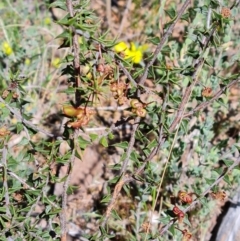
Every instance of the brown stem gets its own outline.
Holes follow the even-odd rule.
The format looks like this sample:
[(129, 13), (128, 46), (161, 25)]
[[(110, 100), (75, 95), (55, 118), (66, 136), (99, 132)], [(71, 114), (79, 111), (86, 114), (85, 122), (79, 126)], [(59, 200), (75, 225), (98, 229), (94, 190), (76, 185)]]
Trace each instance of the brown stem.
[[(73, 34), (73, 39), (72, 44), (74, 55), (73, 65), (74, 69), (75, 89), (76, 87), (75, 97), (76, 107), (80, 106), (81, 102), (81, 96), (80, 92), (78, 88), (79, 88), (81, 84), (80, 75), (80, 68), (79, 51), (78, 34), (75, 32), (73, 27), (72, 26), (71, 30)], [(74, 17), (74, 11), (73, 7), (72, 0), (66, 0), (66, 4), (70, 15), (70, 17)]]
[(168, 28), (166, 32), (163, 36), (160, 42), (155, 50), (155, 51), (152, 58), (150, 62), (148, 62), (144, 70), (144, 72), (142, 76), (139, 81), (139, 84), (142, 85), (143, 85), (147, 77), (148, 72), (149, 68), (153, 65), (154, 61), (156, 60), (158, 55), (162, 49), (168, 38), (172, 32), (176, 24), (181, 17), (188, 6), (190, 4), (191, 0), (186, 0), (182, 7), (178, 13), (178, 14), (175, 20)]

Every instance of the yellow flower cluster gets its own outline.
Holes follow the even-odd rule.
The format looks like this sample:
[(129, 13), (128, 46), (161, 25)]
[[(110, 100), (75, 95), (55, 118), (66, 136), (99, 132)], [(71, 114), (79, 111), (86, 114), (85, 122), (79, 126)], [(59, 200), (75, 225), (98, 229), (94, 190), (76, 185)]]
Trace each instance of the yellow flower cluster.
[(2, 43), (2, 50), (4, 53), (4, 54), (8, 56), (12, 54), (13, 52), (12, 48), (11, 47), (8, 42), (7, 43), (6, 41)]
[(60, 66), (60, 58), (54, 58), (51, 63), (54, 68), (59, 68)]
[(147, 47), (147, 45), (138, 46), (138, 47), (132, 42), (131, 41), (130, 46), (126, 45), (128, 44), (126, 43), (122, 41), (123, 42), (120, 42), (116, 45), (114, 46), (114, 50), (116, 53), (120, 53), (124, 54), (124, 59), (130, 59), (132, 62), (137, 64), (141, 62), (143, 57), (143, 52), (146, 51)]

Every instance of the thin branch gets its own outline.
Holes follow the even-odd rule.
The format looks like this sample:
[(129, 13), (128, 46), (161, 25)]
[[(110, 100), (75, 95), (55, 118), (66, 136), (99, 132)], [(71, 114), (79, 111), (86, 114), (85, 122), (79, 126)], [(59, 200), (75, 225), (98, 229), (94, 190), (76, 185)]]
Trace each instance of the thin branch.
[(153, 90), (147, 87), (142, 84), (139, 84), (136, 82), (128, 71), (120, 61), (116, 61), (120, 68), (130, 81), (133, 86), (136, 87), (142, 88), (145, 92), (145, 93), (150, 94), (151, 94), (158, 97), (159, 99), (159, 95), (157, 93), (153, 92)]
[[(237, 166), (240, 164), (240, 158), (239, 156), (235, 162), (224, 172), (205, 190), (201, 195), (201, 196), (191, 203), (186, 209), (182, 210), (185, 213), (194, 208), (196, 204), (198, 204), (200, 201), (200, 199), (208, 194), (214, 186), (215, 186), (230, 172)], [(172, 220), (160, 231), (160, 235), (162, 235), (173, 225), (174, 221)]]
[[(73, 47), (74, 57), (73, 63), (75, 78), (75, 89), (76, 87), (75, 98), (76, 104), (78, 107), (81, 103), (81, 95), (79, 89), (78, 91), (78, 86), (79, 88), (81, 84), (80, 75), (80, 68), (79, 51), (78, 34), (75, 32), (73, 27), (71, 27), (71, 31), (73, 32), (73, 39), (72, 43)], [(70, 17), (74, 17), (74, 11), (73, 7), (72, 0), (66, 0), (67, 9), (68, 9), (70, 16)]]
[[(26, 181), (13, 172), (8, 169), (7, 168), (7, 173), (11, 176), (16, 179), (21, 183), (24, 184), (22, 185), (28, 189), (33, 190), (37, 190), (33, 187), (32, 187), (26, 183)], [(0, 164), (0, 167), (4, 168), (4, 165)]]
[[(61, 241), (66, 241), (67, 239), (67, 213), (66, 215), (67, 207), (67, 190), (69, 186), (70, 181), (73, 168), (74, 164), (75, 156), (75, 136), (72, 141), (73, 141), (73, 146), (72, 153), (71, 157), (69, 161), (67, 175), (65, 182), (63, 184), (62, 204), (62, 210), (60, 214), (61, 236)], [(75, 133), (74, 136), (76, 133), (75, 131)]]
[(184, 94), (178, 110), (172, 123), (170, 126), (169, 131), (170, 132), (174, 131), (174, 130), (179, 123), (182, 118), (183, 117), (186, 105), (187, 104), (189, 99), (192, 92), (193, 87), (195, 86), (198, 80), (197, 75), (198, 72), (204, 61), (204, 59), (201, 59), (195, 67), (195, 70), (193, 74), (193, 80), (191, 84), (187, 87), (185, 92)]
[[(24, 118), (18, 111), (16, 111), (11, 107), (0, 97), (0, 102), (4, 103), (4, 104), (17, 119), (19, 121), (28, 126), (34, 130), (38, 132), (40, 132), (50, 137), (58, 138), (57, 137), (56, 135), (55, 137), (55, 135), (48, 132), (41, 128), (36, 126), (36, 125), (33, 124), (29, 121), (25, 119)], [(58, 137), (60, 137), (59, 135)]]
[(190, 4), (191, 0), (186, 0), (179, 12), (175, 20), (168, 28), (164, 35), (163, 35), (161, 40), (154, 52), (153, 56), (150, 62), (148, 62), (144, 70), (144, 72), (142, 76), (139, 81), (139, 84), (142, 85), (143, 85), (147, 77), (148, 71), (149, 69), (153, 64), (157, 58), (158, 55), (162, 49), (168, 38), (171, 35), (174, 28), (176, 24), (181, 17), (188, 6)]
[(124, 66), (122, 63), (123, 62), (117, 61), (116, 61), (120, 68), (130, 81), (133, 86), (135, 87), (139, 86), (138, 85), (134, 79), (133, 79), (131, 75), (128, 71)]
[[(204, 62), (204, 59), (200, 56), (199, 58), (194, 61), (193, 65), (195, 69), (192, 75), (193, 82), (192, 80), (192, 82), (186, 89), (181, 102), (179, 106), (179, 108), (171, 125), (170, 124), (169, 132), (175, 131), (174, 130), (184, 115), (185, 107), (192, 92), (192, 90), (197, 83), (198, 81), (197, 75), (200, 68)], [(204, 38), (203, 49), (203, 54), (204, 52), (204, 51), (207, 47), (210, 41), (210, 40), (214, 33), (217, 27), (217, 25), (213, 27), (208, 37), (206, 38)]]
[(114, 30), (112, 28), (112, 24), (111, 11), (112, 5), (111, 0), (106, 0), (106, 8), (107, 22), (110, 30)]
[(7, 171), (7, 152), (6, 143), (4, 143), (4, 146), (2, 152), (2, 163), (3, 163), (2, 167), (3, 171), (2, 169), (3, 175), (3, 184), (5, 191), (5, 195), (4, 193), (6, 208), (6, 213), (9, 218), (11, 217), (11, 213), (9, 209), (10, 201), (8, 188)]
[[(142, 172), (144, 169), (147, 163), (152, 160), (153, 157), (159, 153), (160, 148), (165, 141), (166, 137), (164, 134), (163, 127), (163, 123), (160, 123), (159, 130), (158, 145), (153, 149), (149, 155), (144, 161), (143, 165), (139, 167), (135, 173), (132, 175), (137, 178)], [(164, 99), (164, 101), (162, 105), (162, 109), (161, 112), (163, 116), (166, 110), (167, 105), (169, 96), (169, 86), (167, 86), (167, 89), (166, 94), (163, 99)], [(161, 118), (161, 117), (162, 116), (158, 117)]]
[(135, 137), (136, 131), (139, 125), (138, 123), (140, 122), (140, 117), (136, 117), (138, 118), (135, 118), (134, 125), (131, 135), (128, 147), (126, 153), (126, 158), (124, 159), (120, 173), (120, 175), (124, 175), (126, 171), (130, 156), (131, 153), (135, 143)]
[(228, 89), (235, 84), (240, 82), (240, 79), (237, 79), (232, 81), (227, 85), (225, 86), (221, 89), (208, 101), (202, 103), (196, 107), (192, 110), (187, 113), (184, 114), (184, 118), (191, 116), (198, 111), (205, 108), (211, 104), (211, 103), (219, 98), (223, 92), (224, 92)]
[(125, 10), (124, 11), (120, 26), (118, 32), (118, 36), (120, 36), (122, 32), (124, 26), (126, 22), (128, 13), (132, 2), (132, 0), (128, 0), (126, 6)]

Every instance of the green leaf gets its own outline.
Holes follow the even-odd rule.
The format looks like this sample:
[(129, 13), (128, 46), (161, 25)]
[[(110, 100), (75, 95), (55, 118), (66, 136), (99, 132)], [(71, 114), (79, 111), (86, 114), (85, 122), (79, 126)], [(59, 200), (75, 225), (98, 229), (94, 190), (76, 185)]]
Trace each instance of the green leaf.
[(215, 179), (213, 179), (205, 178), (206, 183), (211, 186), (215, 181)]
[(109, 179), (109, 183), (114, 184), (118, 182), (120, 177), (118, 176), (115, 177), (110, 180)]
[(109, 133), (108, 136), (109, 139), (112, 140), (114, 139), (114, 137), (113, 133)]
[(130, 160), (132, 160), (136, 162), (140, 161), (138, 159), (140, 156), (135, 152), (137, 151), (132, 151), (134, 152), (131, 152), (130, 156)]
[(104, 136), (100, 139), (99, 143), (100, 141), (100, 144), (104, 147), (108, 147), (108, 141), (106, 137)]
[(169, 231), (174, 237), (175, 235), (175, 230), (176, 230), (174, 226), (175, 225), (171, 225), (169, 229)]
[(79, 136), (78, 139), (79, 147), (84, 150), (85, 148), (86, 150), (86, 147), (91, 143), (87, 140), (86, 140), (81, 136)]
[(171, 52), (171, 48), (167, 45), (163, 47), (161, 51), (162, 54), (169, 54)]
[(223, 160), (223, 161), (227, 167), (230, 167), (234, 162), (235, 161), (229, 160)]
[(168, 16), (172, 19), (174, 19), (177, 14), (175, 9), (173, 8), (169, 8), (171, 9), (165, 10), (165, 11)]
[(223, 179), (228, 185), (231, 185), (231, 181), (230, 180), (229, 175), (225, 175)]
[(191, 223), (189, 221), (188, 215), (186, 213), (184, 216), (184, 221), (183, 222), (189, 226), (190, 227), (191, 227)]
[(6, 207), (0, 207), (0, 212), (5, 213), (6, 213)]
[(111, 213), (114, 219), (115, 217), (116, 220), (120, 220), (121, 221), (122, 220), (116, 211), (116, 210), (113, 209)]
[(155, 37), (148, 40), (155, 45), (158, 45), (160, 42), (160, 38), (159, 37)]
[(23, 129), (23, 124), (19, 122), (18, 122), (16, 126), (17, 130), (17, 134), (19, 134)]
[(188, 22), (189, 20), (189, 13), (188, 12), (186, 13), (181, 16), (181, 20), (184, 20)]
[(169, 223), (171, 219), (171, 217), (169, 216), (164, 217), (159, 219), (160, 223), (165, 224), (165, 225)]
[(159, 145), (158, 144), (158, 143), (156, 139), (152, 140), (147, 146), (148, 149), (151, 149)]
[(123, 141), (125, 142), (121, 142), (119, 143), (113, 144), (113, 146), (118, 147), (123, 149), (127, 149), (127, 148), (129, 144), (127, 141)]
[(101, 203), (108, 203), (111, 199), (111, 195), (107, 195), (106, 197), (105, 195), (101, 201)]
[(91, 134), (93, 133), (89, 134), (90, 137), (92, 141), (95, 141), (98, 137), (98, 135), (96, 134)]
[(49, 8), (60, 8), (67, 11), (66, 2), (64, 1), (59, 0), (55, 1), (49, 5)]

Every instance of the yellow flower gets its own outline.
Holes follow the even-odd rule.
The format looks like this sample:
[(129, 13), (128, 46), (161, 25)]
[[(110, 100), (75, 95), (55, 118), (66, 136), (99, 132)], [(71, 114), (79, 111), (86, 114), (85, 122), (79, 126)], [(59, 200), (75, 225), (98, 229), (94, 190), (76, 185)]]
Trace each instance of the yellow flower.
[(120, 53), (121, 51), (124, 55), (124, 59), (130, 59), (132, 62), (137, 64), (141, 62), (143, 57), (143, 52), (146, 51), (147, 47), (147, 45), (143, 45), (138, 47), (132, 42), (130, 44), (130, 48), (125, 42), (121, 42), (114, 46), (114, 48), (115, 52)]
[(25, 61), (25, 65), (30, 65), (31, 61), (29, 58), (26, 58)]
[(143, 56), (142, 52), (138, 49), (134, 51), (133, 51), (130, 49), (129, 49), (125, 51), (125, 55), (124, 59), (130, 59), (132, 62), (137, 64), (141, 62)]
[(46, 25), (50, 25), (51, 23), (51, 18), (50, 17), (46, 17), (45, 19), (44, 17), (44, 24)]
[(79, 36), (78, 41), (79, 44), (83, 44), (83, 40), (81, 36), (80, 38)]
[(2, 50), (4, 53), (4, 54), (9, 56), (10, 55), (14, 52), (13, 51), (11, 47), (8, 43), (8, 41), (7, 43), (6, 41), (2, 43)]
[(115, 52), (118, 53), (126, 51), (128, 48), (127, 44), (125, 42), (121, 42), (116, 45), (114, 47)]
[(53, 59), (51, 64), (52, 64), (53, 67), (58, 68), (60, 67), (60, 59), (58, 58), (54, 58), (56, 59)]

